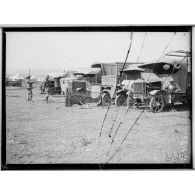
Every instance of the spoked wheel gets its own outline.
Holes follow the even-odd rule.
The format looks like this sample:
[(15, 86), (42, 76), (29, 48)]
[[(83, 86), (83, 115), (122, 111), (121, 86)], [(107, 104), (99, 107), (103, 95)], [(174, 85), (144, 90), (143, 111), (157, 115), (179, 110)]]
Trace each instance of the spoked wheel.
[(103, 106), (106, 105), (110, 104), (110, 98), (111, 100), (109, 93), (103, 93), (102, 98), (102, 104)]
[(134, 103), (133, 102), (133, 97), (131, 95), (127, 97), (127, 107), (130, 108), (132, 107)]
[(164, 104), (164, 98), (163, 100), (162, 96), (155, 96), (151, 98), (149, 105), (151, 112), (155, 113), (160, 112), (163, 110), (164, 106), (165, 102)]
[(124, 95), (120, 94), (119, 96), (118, 94), (115, 100), (115, 105), (118, 106), (125, 106), (126, 104), (127, 99)]

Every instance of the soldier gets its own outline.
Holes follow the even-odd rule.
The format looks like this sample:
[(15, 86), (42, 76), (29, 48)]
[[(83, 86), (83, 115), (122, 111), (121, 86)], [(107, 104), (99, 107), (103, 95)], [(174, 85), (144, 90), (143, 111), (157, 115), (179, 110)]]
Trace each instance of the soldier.
[(170, 83), (168, 87), (167, 86), (167, 90), (171, 96), (171, 101), (170, 110), (173, 111), (174, 111), (175, 96), (175, 93), (181, 89), (175, 84), (175, 83), (173, 79), (171, 78), (169, 81)]
[(32, 100), (32, 94), (33, 96), (32, 91), (33, 85), (32, 87), (32, 82), (30, 82), (31, 75), (30, 77), (30, 75), (26, 77), (27, 81), (26, 83), (26, 87), (28, 94), (27, 93), (27, 98), (28, 102), (30, 100)]
[(48, 103), (49, 94), (50, 92), (50, 88), (49, 75), (47, 75), (44, 83), (44, 87), (46, 95), (46, 102)]

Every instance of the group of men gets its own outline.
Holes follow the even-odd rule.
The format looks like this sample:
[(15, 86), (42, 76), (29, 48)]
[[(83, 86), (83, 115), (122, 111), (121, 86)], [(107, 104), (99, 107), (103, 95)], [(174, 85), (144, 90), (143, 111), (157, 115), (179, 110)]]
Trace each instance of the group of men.
[[(31, 79), (31, 76), (30, 75), (26, 77), (27, 81), (26, 83), (27, 95), (27, 101), (33, 100), (32, 99), (33, 95), (32, 91), (33, 87), (33, 84), (30, 79)], [(46, 95), (46, 103), (48, 103), (49, 96), (50, 90), (50, 88), (49, 75), (47, 75), (44, 82), (44, 86)]]

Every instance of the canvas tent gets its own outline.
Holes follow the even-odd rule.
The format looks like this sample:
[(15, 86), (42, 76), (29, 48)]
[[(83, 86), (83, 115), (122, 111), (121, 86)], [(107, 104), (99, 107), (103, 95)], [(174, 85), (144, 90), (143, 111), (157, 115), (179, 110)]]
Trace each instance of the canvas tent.
[(62, 71), (64, 72), (54, 73), (50, 73), (49, 76), (51, 76), (53, 78), (73, 78), (74, 77), (74, 73), (76, 73), (76, 71)]
[(51, 76), (54, 82), (54, 87), (60, 88), (61, 86), (60, 79), (63, 78), (74, 78), (74, 73), (77, 71), (62, 71), (64, 72), (54, 73), (50, 73), (49, 76)]

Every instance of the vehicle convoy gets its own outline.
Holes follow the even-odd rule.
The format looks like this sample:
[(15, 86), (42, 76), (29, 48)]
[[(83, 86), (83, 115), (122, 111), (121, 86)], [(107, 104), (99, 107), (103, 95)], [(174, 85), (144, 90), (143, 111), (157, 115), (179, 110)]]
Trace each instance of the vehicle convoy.
[(125, 98), (127, 101), (127, 105), (130, 107), (135, 104), (137, 106), (147, 106), (153, 112), (160, 112), (167, 106), (171, 104), (171, 96), (170, 92), (166, 90), (169, 83), (169, 80), (173, 80), (178, 89), (174, 94), (175, 98), (175, 102), (186, 103), (191, 104), (192, 93), (191, 88), (191, 59), (190, 52), (178, 51), (172, 52), (166, 54), (163, 59), (156, 61), (139, 65), (137, 66), (139, 67), (156, 74), (161, 80), (161, 81), (138, 80), (133, 82), (130, 90), (128, 90), (128, 99), (124, 94), (126, 93), (125, 89), (123, 95), (123, 101), (116, 98), (117, 105), (124, 105)]

